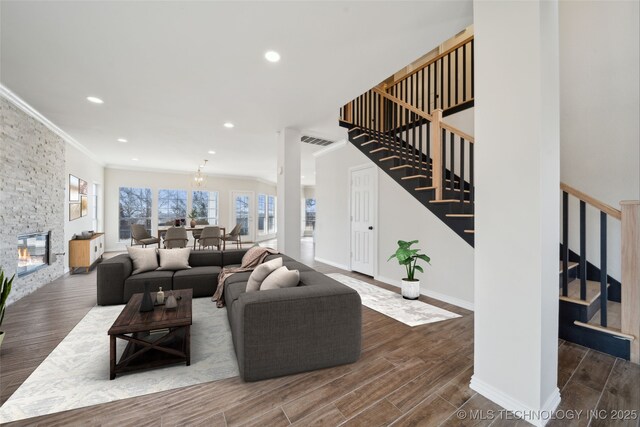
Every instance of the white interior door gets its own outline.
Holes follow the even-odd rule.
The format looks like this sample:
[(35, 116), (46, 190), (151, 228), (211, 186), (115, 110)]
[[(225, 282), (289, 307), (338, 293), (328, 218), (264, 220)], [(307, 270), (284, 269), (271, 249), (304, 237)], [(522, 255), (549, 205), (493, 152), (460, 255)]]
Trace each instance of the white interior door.
[(351, 186), (350, 195), (351, 217), (351, 269), (370, 276), (374, 275), (376, 251), (375, 250), (377, 195), (376, 183), (377, 173), (375, 164), (362, 168), (352, 169), (350, 178)]
[(231, 207), (232, 211), (230, 217), (232, 222), (227, 230), (228, 233), (237, 223), (241, 223), (241, 237), (242, 241), (255, 241), (253, 215), (254, 206), (253, 205), (254, 196), (253, 192), (243, 192), (233, 191), (231, 199), (232, 200)]

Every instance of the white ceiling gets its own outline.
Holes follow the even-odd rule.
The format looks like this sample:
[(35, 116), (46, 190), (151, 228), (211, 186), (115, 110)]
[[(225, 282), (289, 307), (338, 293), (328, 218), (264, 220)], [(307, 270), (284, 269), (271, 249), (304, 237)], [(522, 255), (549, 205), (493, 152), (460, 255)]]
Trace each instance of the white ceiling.
[[(205, 157), (210, 160), (205, 172), (256, 177), (276, 181), (276, 130), (290, 126), (327, 139), (343, 139), (346, 133), (336, 125), (339, 107), (472, 23), (472, 1), (380, 2), (188, 2), (98, 1), (76, 2), (1, 1), (0, 6), (0, 82), (94, 153), (106, 165), (188, 171), (194, 171)], [(303, 147), (302, 184), (314, 184), (314, 163), (310, 155), (317, 147)], [(275, 65), (264, 60), (264, 51), (277, 50), (283, 59)], [(90, 95), (104, 99), (104, 105), (90, 104), (85, 98)], [(222, 127), (227, 120), (235, 124), (234, 130)], [(125, 144), (115, 141), (122, 137), (130, 141)]]

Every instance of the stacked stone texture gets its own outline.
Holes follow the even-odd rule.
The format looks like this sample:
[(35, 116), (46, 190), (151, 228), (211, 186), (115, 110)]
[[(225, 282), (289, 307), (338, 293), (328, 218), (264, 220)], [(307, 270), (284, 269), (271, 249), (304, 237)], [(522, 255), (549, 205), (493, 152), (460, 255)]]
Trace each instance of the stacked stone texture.
[[(65, 141), (40, 122), (27, 114), (5, 99), (0, 96), (0, 265), (9, 276), (16, 272), (17, 264), (17, 235), (25, 233), (51, 231), (51, 244), (50, 253), (66, 253), (64, 238), (65, 204)], [(28, 275), (15, 279), (9, 299), (10, 304), (61, 276), (64, 272), (64, 256), (60, 256), (48, 266)]]

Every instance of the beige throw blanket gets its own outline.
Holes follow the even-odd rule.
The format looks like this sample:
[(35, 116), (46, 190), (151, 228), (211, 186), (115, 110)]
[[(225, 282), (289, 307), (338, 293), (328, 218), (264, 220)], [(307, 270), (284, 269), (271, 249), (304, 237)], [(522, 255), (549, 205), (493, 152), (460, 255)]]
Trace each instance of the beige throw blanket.
[(280, 253), (272, 248), (254, 246), (249, 249), (242, 258), (241, 267), (231, 268), (224, 267), (219, 275), (218, 280), (217, 288), (211, 300), (215, 301), (218, 308), (224, 307), (225, 304), (223, 296), (224, 288), (224, 284), (227, 278), (236, 273), (242, 272), (251, 271), (261, 264), (268, 255)]

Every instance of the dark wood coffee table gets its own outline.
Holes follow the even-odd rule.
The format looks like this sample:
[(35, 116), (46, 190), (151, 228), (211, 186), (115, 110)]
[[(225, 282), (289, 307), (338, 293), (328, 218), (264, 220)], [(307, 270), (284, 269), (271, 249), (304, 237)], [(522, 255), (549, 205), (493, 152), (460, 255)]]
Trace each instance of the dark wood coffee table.
[[(178, 306), (174, 309), (165, 309), (164, 305), (155, 306), (153, 311), (141, 313), (139, 309), (143, 294), (134, 294), (126, 305), (121, 313), (108, 331), (110, 338), (110, 379), (112, 380), (120, 373), (152, 368), (166, 365), (186, 362), (186, 366), (190, 366), (190, 327), (192, 323), (192, 289), (171, 291), (178, 300)], [(119, 361), (116, 361), (116, 339), (121, 339), (127, 341), (127, 346)], [(151, 297), (155, 302), (155, 292)]]

